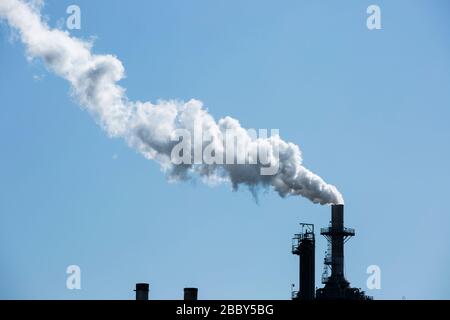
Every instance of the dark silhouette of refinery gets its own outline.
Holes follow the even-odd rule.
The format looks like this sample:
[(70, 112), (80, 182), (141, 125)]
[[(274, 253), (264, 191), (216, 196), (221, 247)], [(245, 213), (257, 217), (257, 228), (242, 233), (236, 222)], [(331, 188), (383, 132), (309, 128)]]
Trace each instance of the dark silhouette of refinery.
[[(344, 273), (344, 243), (356, 234), (354, 229), (344, 227), (344, 205), (331, 205), (331, 220), (329, 226), (325, 228), (321, 228), (320, 233), (327, 239), (328, 245), (324, 260), (324, 271), (322, 275), (322, 283), (325, 287), (316, 289), (315, 284), (315, 233), (313, 224), (301, 223), (301, 232), (294, 235), (292, 246), (292, 253), (299, 256), (299, 291), (292, 292), (292, 300), (296, 301), (319, 300), (369, 300), (373, 298), (364, 294), (366, 293), (358, 288), (352, 288), (346, 279)], [(136, 286), (136, 300), (148, 300), (149, 292), (149, 283), (138, 283)], [(198, 294), (198, 288), (184, 288), (184, 300), (197, 300)]]
[(352, 288), (346, 279), (344, 273), (344, 243), (356, 234), (354, 229), (344, 227), (344, 205), (332, 205), (331, 216), (331, 221), (328, 227), (320, 229), (320, 233), (328, 240), (328, 248), (324, 260), (324, 271), (322, 275), (322, 280), (323, 288), (315, 289), (315, 241), (314, 224), (309, 224), (301, 223), (301, 233), (295, 235), (293, 239), (292, 253), (299, 256), (300, 260), (299, 265), (299, 273), (300, 287), (298, 292), (293, 292), (292, 299), (297, 300), (366, 300), (371, 298), (358, 288)]

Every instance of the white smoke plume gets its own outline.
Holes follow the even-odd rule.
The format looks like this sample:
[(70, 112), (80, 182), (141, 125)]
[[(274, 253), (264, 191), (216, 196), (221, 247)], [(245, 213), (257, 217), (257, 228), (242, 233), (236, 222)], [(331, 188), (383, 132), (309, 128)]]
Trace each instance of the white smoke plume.
[[(122, 138), (146, 158), (157, 161), (170, 179), (175, 181), (188, 179), (196, 174), (206, 181), (229, 181), (235, 190), (240, 185), (247, 185), (253, 192), (260, 187), (271, 187), (283, 197), (290, 195), (302, 195), (315, 203), (326, 204), (343, 204), (343, 198), (335, 186), (328, 184), (319, 176), (302, 166), (302, 154), (297, 145), (283, 141), (277, 136), (256, 139), (248, 135), (247, 131), (241, 127), (238, 121), (230, 117), (226, 117), (216, 122), (204, 108), (202, 102), (194, 99), (187, 102), (171, 101), (159, 101), (155, 104), (148, 102), (133, 102), (128, 100), (124, 88), (117, 84), (124, 76), (124, 68), (120, 60), (112, 55), (99, 55), (92, 53), (92, 43), (70, 36), (68, 32), (49, 27), (40, 14), (39, 5), (42, 1), (0, 0), (0, 20), (5, 20), (19, 35), (26, 48), (28, 57), (42, 59), (47, 68), (70, 83), (72, 94), (82, 106), (88, 110), (109, 136)], [(271, 165), (276, 165), (279, 169), (275, 175), (260, 175), (260, 164), (253, 165), (187, 164), (176, 165), (171, 160), (171, 152), (174, 146), (173, 136), (178, 129), (185, 129), (192, 133), (196, 130), (196, 126), (200, 126), (205, 135), (212, 137), (212, 142), (218, 150), (225, 150), (225, 131), (230, 129), (253, 148), (261, 148), (270, 155)], [(277, 147), (279, 157), (273, 156)]]

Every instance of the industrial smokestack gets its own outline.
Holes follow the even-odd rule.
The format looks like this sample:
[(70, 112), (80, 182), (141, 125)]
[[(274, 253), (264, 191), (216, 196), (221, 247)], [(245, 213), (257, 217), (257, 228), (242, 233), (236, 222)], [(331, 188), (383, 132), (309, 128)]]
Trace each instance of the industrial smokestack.
[(344, 205), (332, 205), (332, 213), (331, 228), (332, 232), (331, 236), (332, 250), (332, 276), (340, 281), (346, 280), (344, 278), (344, 215)]
[(135, 291), (136, 293), (136, 300), (145, 301), (143, 300), (148, 300), (149, 296), (149, 284), (147, 283), (138, 283), (137, 282)]
[(299, 292), (295, 295), (293, 295), (293, 299), (304, 300), (313, 300), (315, 296), (315, 243), (314, 224), (309, 224), (301, 223), (301, 233), (294, 236), (293, 241), (292, 253), (298, 255), (299, 255), (299, 262), (300, 266), (299, 271)]
[(355, 235), (354, 229), (346, 228), (344, 226), (344, 205), (341, 204), (337, 205), (332, 205), (331, 220), (329, 228), (321, 228), (321, 234), (325, 236), (329, 242), (329, 246), (331, 249), (331, 275), (325, 279), (325, 282), (328, 287), (332, 286), (341, 288), (348, 287), (349, 283), (344, 276), (344, 244), (347, 239)]
[[(344, 227), (344, 205), (339, 204), (337, 205), (332, 205), (330, 226), (326, 228), (321, 228), (321, 233), (328, 240), (329, 246), (324, 262), (325, 264), (325, 270), (321, 281), (326, 285), (324, 287), (316, 291), (316, 299), (321, 300), (339, 299), (362, 300), (371, 299), (367, 297), (364, 292), (359, 289), (350, 287), (350, 283), (346, 279), (344, 273), (344, 245), (347, 239), (355, 235), (355, 229)], [(328, 269), (331, 265), (331, 275), (328, 277)], [(331, 248), (331, 259), (329, 259), (330, 250)]]
[(194, 301), (198, 300), (198, 288), (184, 288), (184, 300), (189, 301)]

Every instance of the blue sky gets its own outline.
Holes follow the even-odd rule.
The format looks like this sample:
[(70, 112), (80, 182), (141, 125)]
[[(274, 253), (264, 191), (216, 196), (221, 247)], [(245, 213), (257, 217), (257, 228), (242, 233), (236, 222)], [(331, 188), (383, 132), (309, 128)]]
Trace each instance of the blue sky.
[[(450, 260), (450, 220), (448, 204), (450, 117), (450, 27), (446, 14), (450, 8), (447, 1), (235, 1), (75, 1), (82, 9), (82, 29), (70, 33), (82, 38), (96, 37), (94, 52), (115, 54), (125, 65), (127, 78), (121, 82), (132, 100), (181, 99), (200, 98), (216, 119), (228, 115), (238, 118), (245, 128), (277, 128), (284, 139), (300, 144), (306, 166), (340, 189), (346, 201), (346, 226), (356, 228), (357, 236), (346, 245), (346, 273), (353, 286), (365, 288), (367, 266), (377, 264), (382, 270), (382, 289), (367, 291), (377, 299), (441, 299), (450, 297), (450, 281), (446, 274)], [(317, 229), (328, 224), (330, 207), (310, 204), (305, 198), (279, 198), (275, 193), (262, 193), (257, 205), (247, 190), (232, 192), (229, 185), (210, 188), (198, 182), (168, 184), (157, 164), (146, 160), (119, 140), (110, 139), (69, 95), (69, 84), (49, 73), (40, 61), (27, 62), (22, 44), (12, 39), (10, 30), (2, 23), (0, 33), (0, 299), (132, 299), (134, 282), (150, 282), (152, 299), (181, 299), (183, 286), (199, 286), (199, 299), (290, 299), (290, 283), (298, 283), (298, 261), (290, 252), (291, 239), (301, 221), (315, 223)], [(369, 31), (366, 27), (366, 6), (375, 3), (381, 7), (383, 30)], [(47, 1), (44, 12), (54, 27), (72, 1)], [(82, 290), (66, 290), (66, 267), (73, 264), (81, 266)], [(326, 241), (317, 235), (316, 283), (319, 287)]]

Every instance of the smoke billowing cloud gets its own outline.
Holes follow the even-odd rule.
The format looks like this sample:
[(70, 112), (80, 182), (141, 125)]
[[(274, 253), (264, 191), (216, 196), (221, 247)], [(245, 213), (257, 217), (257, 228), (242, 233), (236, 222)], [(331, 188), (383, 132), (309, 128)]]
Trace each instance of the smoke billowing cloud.
[[(278, 135), (264, 138), (256, 138), (249, 135), (236, 119), (226, 117), (217, 121), (205, 110), (201, 101), (193, 99), (186, 102), (172, 100), (152, 102), (129, 101), (124, 90), (118, 83), (124, 76), (124, 67), (120, 60), (113, 55), (97, 55), (92, 52), (92, 43), (70, 36), (68, 32), (49, 27), (42, 18), (39, 9), (41, 1), (0, 0), (0, 19), (6, 21), (12, 29), (16, 31), (26, 48), (28, 57), (42, 59), (48, 69), (69, 82), (72, 94), (77, 100), (96, 120), (109, 136), (122, 138), (132, 147), (148, 159), (157, 161), (170, 180), (177, 181), (197, 176), (209, 182), (228, 181), (235, 189), (242, 185), (248, 186), (253, 193), (260, 187), (272, 187), (280, 196), (299, 195), (307, 198), (315, 203), (326, 204), (334, 204), (343, 203), (343, 198), (335, 186), (328, 184), (319, 176), (302, 166), (302, 153), (297, 145), (283, 141)], [(218, 150), (225, 150), (225, 131), (232, 131), (247, 147), (264, 151), (268, 155), (269, 165), (279, 168), (275, 175), (260, 175), (261, 164), (242, 165), (194, 163), (190, 164), (174, 164), (171, 160), (171, 153), (175, 144), (174, 137), (179, 129), (190, 131), (200, 130), (210, 138), (210, 143)]]

